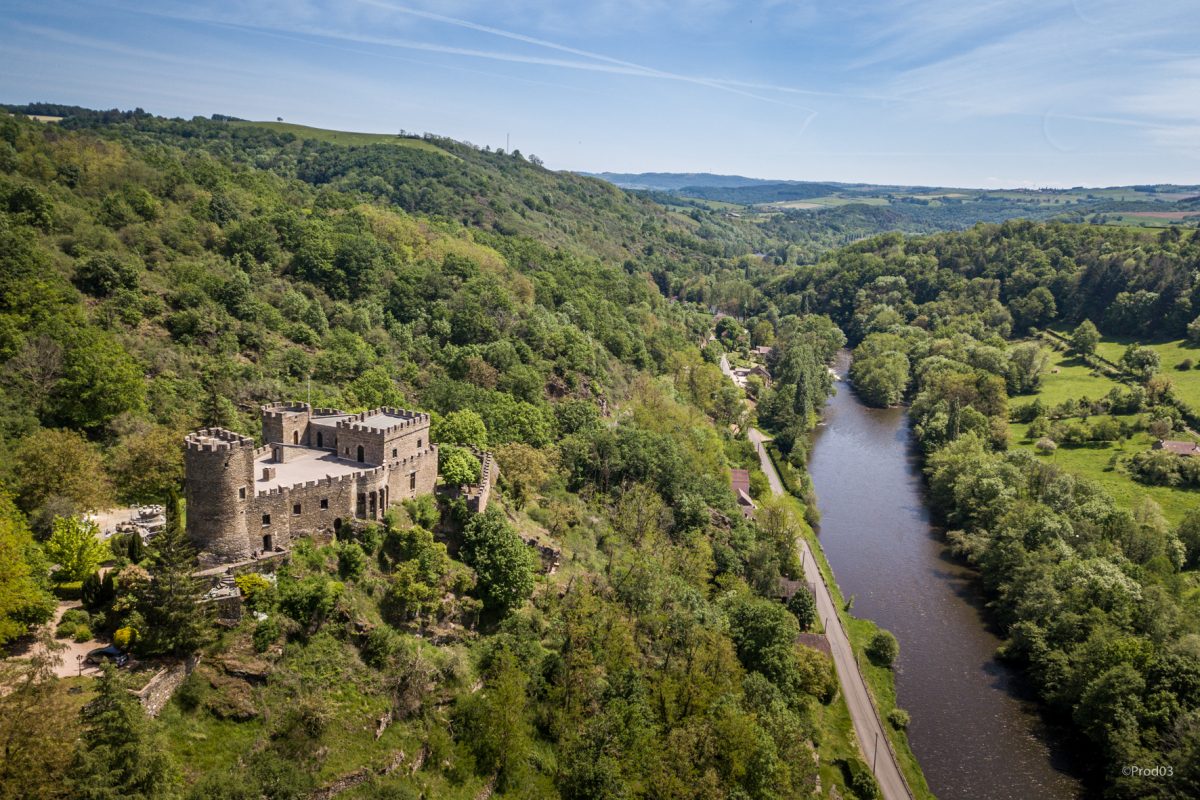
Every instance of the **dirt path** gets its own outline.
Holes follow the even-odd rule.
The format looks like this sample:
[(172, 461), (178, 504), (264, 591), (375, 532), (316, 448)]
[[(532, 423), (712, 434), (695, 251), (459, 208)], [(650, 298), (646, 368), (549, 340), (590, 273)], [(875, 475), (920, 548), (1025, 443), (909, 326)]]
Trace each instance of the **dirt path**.
[[(847, 635), (843, 627), (832, 597), (807, 542), (803, 539), (799, 542), (806, 580), (815, 587), (818, 612), (824, 625), (842, 692), (847, 704), (860, 749), (866, 763), (871, 766), (882, 790), (884, 800), (908, 800), (911, 795), (903, 778), (879, 716), (864, 681)], [(747, 433), (759, 456), (762, 470), (767, 476), (772, 492), (778, 496), (784, 493), (782, 482), (763, 444), (769, 438), (752, 427)]]

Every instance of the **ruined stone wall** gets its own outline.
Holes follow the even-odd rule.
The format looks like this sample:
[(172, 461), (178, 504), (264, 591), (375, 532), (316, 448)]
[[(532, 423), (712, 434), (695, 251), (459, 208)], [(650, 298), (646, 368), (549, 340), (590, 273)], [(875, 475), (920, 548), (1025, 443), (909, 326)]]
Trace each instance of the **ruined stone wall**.
[(185, 465), (186, 533), (201, 555), (211, 554), (211, 560), (236, 561), (248, 556), (246, 528), (246, 509), (254, 491), (253, 460), (255, 450), (251, 439), (223, 429), (206, 429), (185, 439)]

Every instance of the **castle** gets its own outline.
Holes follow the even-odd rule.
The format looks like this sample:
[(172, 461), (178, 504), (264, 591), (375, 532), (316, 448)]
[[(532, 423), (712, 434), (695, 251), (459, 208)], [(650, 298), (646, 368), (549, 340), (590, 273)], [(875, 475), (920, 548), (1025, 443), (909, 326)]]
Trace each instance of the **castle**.
[[(206, 428), (185, 437), (185, 467), (186, 527), (188, 536), (200, 552), (202, 563), (227, 563), (250, 559), (258, 553), (287, 549), (295, 537), (330, 533), (351, 519), (378, 520), (391, 504), (434, 492), (437, 476), (437, 447), (429, 440), (430, 416), (395, 408), (381, 408), (355, 414), (294, 403), (263, 406), (262, 415), (263, 447), (255, 447), (253, 439), (222, 428)], [(490, 455), (486, 455), (484, 476), (479, 487), (462, 487), (472, 509), (480, 512), (486, 505), (494, 477)]]

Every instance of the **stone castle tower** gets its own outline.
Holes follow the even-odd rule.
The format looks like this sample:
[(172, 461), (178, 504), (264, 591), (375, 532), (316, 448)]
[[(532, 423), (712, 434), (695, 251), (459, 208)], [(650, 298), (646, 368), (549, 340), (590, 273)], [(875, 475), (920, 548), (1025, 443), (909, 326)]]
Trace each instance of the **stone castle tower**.
[(343, 521), (380, 519), (389, 505), (434, 491), (437, 475), (437, 447), (429, 441), (430, 418), (425, 414), (394, 408), (381, 408), (354, 414), (297, 403), (278, 404), (262, 407), (263, 446), (255, 447), (251, 438), (217, 427), (190, 433), (185, 440), (185, 468), (188, 535), (200, 552), (203, 563), (227, 563), (250, 559), (261, 553), (287, 549), (296, 536), (333, 533)]

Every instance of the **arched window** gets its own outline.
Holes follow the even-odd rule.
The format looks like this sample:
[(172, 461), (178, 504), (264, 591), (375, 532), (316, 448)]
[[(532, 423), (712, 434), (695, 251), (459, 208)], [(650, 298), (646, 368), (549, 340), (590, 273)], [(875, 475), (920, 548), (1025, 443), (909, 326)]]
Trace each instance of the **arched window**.
[(361, 463), (365, 461), (365, 453), (363, 445), (359, 445), (357, 448), (357, 461)]
[(298, 444), (299, 442), (299, 432), (297, 431), (293, 431), (293, 444)]
[(316, 445), (319, 449), (323, 447), (323, 433), (318, 430), (316, 438)]

